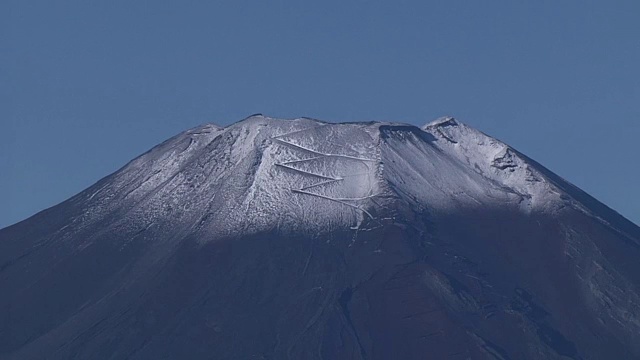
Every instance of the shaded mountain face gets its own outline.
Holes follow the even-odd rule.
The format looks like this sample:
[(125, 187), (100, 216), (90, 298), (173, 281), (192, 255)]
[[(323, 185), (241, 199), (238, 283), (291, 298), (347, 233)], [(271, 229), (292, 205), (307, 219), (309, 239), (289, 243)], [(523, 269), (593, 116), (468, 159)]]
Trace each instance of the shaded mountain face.
[(640, 358), (640, 228), (514, 149), (451, 118), (442, 118), (421, 128), (397, 123), (358, 123), (330, 124), (310, 119), (279, 120), (256, 115), (224, 128), (206, 124), (169, 139), (69, 200), (0, 232), (0, 359), (598, 359)]

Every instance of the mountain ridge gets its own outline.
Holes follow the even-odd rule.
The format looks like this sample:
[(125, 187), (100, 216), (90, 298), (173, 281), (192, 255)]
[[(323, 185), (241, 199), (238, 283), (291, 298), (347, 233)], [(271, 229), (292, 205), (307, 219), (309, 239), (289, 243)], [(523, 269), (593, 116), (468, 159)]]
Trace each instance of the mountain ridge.
[(8, 295), (0, 299), (0, 359), (39, 358), (211, 358), (304, 358), (327, 359), (423, 358), (566, 359), (634, 358), (640, 355), (640, 245), (640, 228), (515, 149), (453, 119), (444, 117), (419, 128), (410, 124), (369, 122), (332, 124), (305, 118), (282, 120), (256, 115), (223, 128), (209, 124), (190, 129), (156, 146), (77, 195), (22, 222), (0, 230), (0, 291)]
[[(192, 161), (198, 161), (197, 155), (191, 155), (191, 154), (200, 150), (199, 146), (205, 147), (209, 145), (216, 139), (218, 135), (229, 137), (229, 132), (233, 132), (240, 128), (248, 134), (238, 134), (238, 139), (229, 139), (229, 141), (239, 141), (244, 142), (242, 149), (247, 154), (239, 154), (242, 156), (251, 153), (251, 147), (255, 145), (259, 153), (255, 156), (261, 156), (264, 149), (260, 148), (265, 144), (250, 144), (256, 135), (250, 131), (256, 127), (260, 127), (265, 126), (265, 122), (281, 121), (262, 116), (252, 116), (224, 128), (216, 128), (211, 125), (204, 125), (188, 131), (180, 135), (175, 139), (185, 148), (173, 152), (176, 158), (168, 157), (169, 158), (149, 159), (152, 162), (150, 171), (154, 172), (151, 179), (147, 179), (141, 183), (139, 187), (131, 190), (125, 195), (125, 199), (138, 193), (144, 193), (146, 189), (151, 188), (158, 183), (161, 183), (171, 176), (179, 176), (182, 170), (173, 172), (171, 161), (175, 163), (181, 161), (180, 157), (187, 156), (192, 156)], [(284, 120), (285, 123), (294, 124), (298, 122), (306, 124), (301, 128), (294, 128), (290, 133), (270, 134), (269, 137), (280, 145), (293, 147), (295, 151), (304, 153), (304, 156), (300, 155), (295, 158), (286, 160), (291, 161), (312, 159), (316, 157), (330, 158), (340, 154), (313, 153), (313, 149), (298, 146), (294, 143), (296, 134), (311, 131), (304, 126), (309, 126), (321, 131), (320, 127), (330, 124), (314, 120), (301, 118), (299, 119)], [(296, 167), (280, 162), (273, 165), (289, 170), (296, 171), (311, 176), (322, 178), (323, 174), (317, 174), (307, 171), (305, 166), (298, 166), (304, 164), (302, 161), (298, 161)], [(373, 124), (371, 123), (358, 122), (360, 123), (341, 123), (334, 126), (356, 127), (365, 129)], [(130, 168), (134, 167), (147, 156), (162, 148), (162, 143), (159, 148), (155, 148), (149, 152), (144, 154), (126, 166)], [(399, 125), (410, 132), (418, 129), (411, 125), (405, 124), (387, 123), (379, 126), (393, 126), (397, 130)], [(368, 129), (363, 132), (370, 131), (370, 136), (375, 137), (380, 135), (374, 133), (374, 129)], [(378, 145), (374, 144), (369, 148), (371, 155), (375, 156), (373, 148)], [(99, 190), (89, 195), (89, 200), (99, 194)], [(323, 180), (331, 180), (344, 181), (345, 179), (328, 178)], [(187, 135), (189, 138), (189, 144), (182, 143)], [(346, 160), (348, 156), (337, 156)], [(121, 174), (124, 168), (114, 174)], [(355, 161), (363, 160), (353, 157)], [(351, 151), (352, 155), (358, 152)], [(264, 161), (264, 158), (260, 158), (259, 161)], [(162, 163), (161, 167), (156, 163)], [(309, 195), (301, 192), (299, 194)], [(360, 195), (364, 196), (366, 194), (355, 194)], [(188, 167), (188, 163), (183, 165)], [(376, 127), (379, 125), (372, 125)]]

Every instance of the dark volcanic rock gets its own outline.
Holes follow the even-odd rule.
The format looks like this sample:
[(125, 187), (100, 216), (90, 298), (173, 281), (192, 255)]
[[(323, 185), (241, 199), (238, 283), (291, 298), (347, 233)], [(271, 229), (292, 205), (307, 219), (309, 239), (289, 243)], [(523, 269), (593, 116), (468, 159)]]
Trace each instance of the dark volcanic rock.
[(207, 124), (174, 137), (64, 203), (0, 231), (0, 359), (567, 359), (640, 359), (640, 229), (594, 199), (506, 145), (447, 117), (421, 128), (400, 124), (328, 124), (309, 119), (279, 120), (255, 116), (223, 129)]

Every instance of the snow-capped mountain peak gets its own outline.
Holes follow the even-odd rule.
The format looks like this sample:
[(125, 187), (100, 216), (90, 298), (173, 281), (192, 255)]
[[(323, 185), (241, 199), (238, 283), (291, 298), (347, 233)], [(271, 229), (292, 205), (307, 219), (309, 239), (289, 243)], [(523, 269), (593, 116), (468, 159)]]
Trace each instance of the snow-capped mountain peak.
[(306, 118), (283, 120), (255, 115), (223, 128), (210, 124), (191, 129), (171, 139), (138, 158), (104, 181), (79, 195), (87, 202), (81, 225), (112, 211), (113, 203), (140, 213), (125, 227), (145, 228), (166, 218), (218, 234), (264, 231), (271, 228), (324, 230), (357, 227), (367, 220), (373, 220), (394, 202), (413, 204), (418, 202), (434, 211), (452, 211), (458, 208), (510, 204), (525, 211), (554, 209), (561, 206), (560, 198), (552, 196), (542, 176), (508, 146), (449, 117), (440, 119), (421, 129), (410, 125), (394, 123), (348, 123), (332, 124)]
[(0, 232), (0, 358), (5, 359), (155, 359), (159, 358), (282, 359), (466, 358), (481, 359), (623, 359), (640, 357), (640, 228), (511, 147), (452, 118), (441, 118), (423, 127), (391, 122), (329, 123), (307, 118), (280, 120), (258, 114), (225, 127), (206, 124), (184, 132), (160, 144), (72, 198)]

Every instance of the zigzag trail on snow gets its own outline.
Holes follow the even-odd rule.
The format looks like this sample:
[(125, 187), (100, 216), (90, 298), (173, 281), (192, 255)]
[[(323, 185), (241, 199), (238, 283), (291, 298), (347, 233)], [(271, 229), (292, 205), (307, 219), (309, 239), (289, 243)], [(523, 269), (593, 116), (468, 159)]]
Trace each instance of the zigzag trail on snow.
[(159, 358), (276, 358), (343, 359), (402, 358), (561, 359), (637, 358), (640, 353), (640, 229), (612, 210), (511, 147), (447, 116), (420, 127), (390, 122), (329, 123), (307, 118), (284, 120), (255, 115), (225, 127), (206, 124), (184, 132), (160, 144), (68, 200), (0, 232), (0, 359), (54, 358), (154, 359)]
[(256, 115), (224, 128), (209, 124), (184, 132), (142, 155), (114, 174), (73, 198), (86, 208), (77, 223), (87, 225), (110, 211), (111, 204), (116, 203), (135, 212), (135, 223), (122, 223), (124, 227), (147, 228), (159, 219), (180, 210), (177, 217), (182, 224), (220, 234), (263, 231), (271, 228), (318, 231), (357, 226), (367, 218), (374, 219), (391, 202), (398, 201), (426, 205), (433, 212), (451, 212), (462, 207), (501, 206), (508, 204), (524, 212), (541, 211), (553, 213), (566, 206), (580, 207), (580, 203), (558, 187), (539, 169), (506, 145), (450, 118), (443, 118), (419, 128), (410, 125), (394, 123), (352, 123), (330, 124), (306, 118), (282, 120)]
[(210, 123), (184, 132), (166, 141), (133, 160), (121, 169), (60, 205), (71, 209), (51, 238), (58, 236), (82, 238), (79, 248), (89, 246), (99, 235), (91, 231), (98, 223), (103, 231), (116, 230), (133, 239), (151, 230), (170, 229), (172, 233), (200, 234), (199, 241), (204, 242), (222, 237), (248, 235), (276, 229), (283, 232), (325, 233), (341, 229), (366, 229), (394, 215), (398, 208), (405, 206), (415, 211), (441, 216), (476, 209), (499, 209), (527, 214), (538, 213), (556, 217), (571, 210), (576, 210), (613, 229), (635, 246), (640, 246), (634, 235), (637, 227), (588, 195), (504, 143), (448, 117), (428, 123), (421, 128), (406, 124), (373, 122), (333, 124), (307, 118), (284, 120), (255, 115), (223, 128)]

